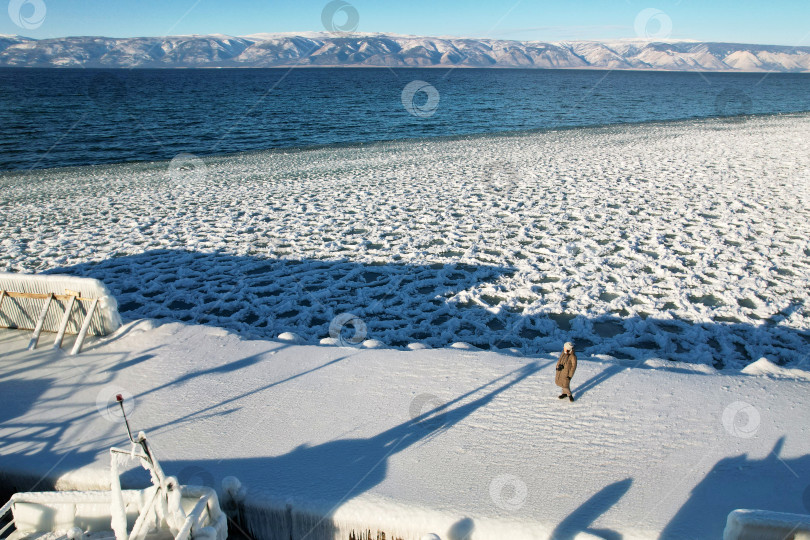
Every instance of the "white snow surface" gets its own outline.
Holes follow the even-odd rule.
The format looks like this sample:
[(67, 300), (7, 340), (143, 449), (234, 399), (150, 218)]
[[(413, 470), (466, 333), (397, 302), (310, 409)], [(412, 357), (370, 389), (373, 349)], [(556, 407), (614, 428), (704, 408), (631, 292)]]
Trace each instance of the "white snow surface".
[[(413, 140), (293, 151), (272, 151), (206, 158), (182, 155), (172, 161), (7, 173), (0, 175), (0, 271), (68, 273), (101, 279), (115, 295), (124, 319), (151, 318), (209, 324), (261, 339), (285, 337), (311, 344), (342, 337), (403, 349), (425, 346), (439, 349), (460, 342), (476, 348), (535, 354), (555, 351), (570, 339), (583, 353), (636, 362), (658, 359), (737, 369), (762, 358), (784, 368), (808, 370), (810, 263), (810, 116), (792, 115), (692, 121), (452, 139)], [(336, 325), (347, 336), (330, 334), (330, 323), (346, 315), (353, 325)]]
[[(223, 479), (236, 475), (244, 486), (245, 526), (258, 538), (346, 538), (351, 530), (386, 531), (386, 536), (417, 540), (432, 533), (443, 539), (627, 538), (720, 538), (730, 510), (748, 508), (804, 514), (810, 473), (810, 395), (807, 381), (667, 366), (627, 365), (582, 355), (572, 386), (577, 401), (557, 400), (553, 354), (527, 358), (493, 352), (450, 349), (406, 351), (307, 345), (243, 339), (236, 334), (208, 326), (140, 320), (129, 323), (110, 336), (93, 340), (74, 358), (47, 347), (26, 351), (28, 332), (0, 330), (0, 470), (5, 487), (77, 489), (109, 489), (109, 446), (127, 444), (115, 394), (123, 394), (134, 431), (145, 430), (166, 474), (176, 476), (181, 483), (219, 487)], [(125, 487), (142, 487), (148, 479), (124, 475)]]

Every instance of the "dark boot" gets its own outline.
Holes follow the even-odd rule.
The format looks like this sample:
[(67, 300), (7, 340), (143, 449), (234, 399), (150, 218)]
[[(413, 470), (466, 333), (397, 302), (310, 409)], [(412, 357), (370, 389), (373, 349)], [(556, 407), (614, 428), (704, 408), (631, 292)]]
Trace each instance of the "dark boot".
[(567, 395), (565, 394), (561, 394), (559, 397), (559, 399), (563, 399), (567, 397)]
[(573, 395), (571, 393), (569, 396), (568, 394), (569, 401), (572, 402), (574, 401)]

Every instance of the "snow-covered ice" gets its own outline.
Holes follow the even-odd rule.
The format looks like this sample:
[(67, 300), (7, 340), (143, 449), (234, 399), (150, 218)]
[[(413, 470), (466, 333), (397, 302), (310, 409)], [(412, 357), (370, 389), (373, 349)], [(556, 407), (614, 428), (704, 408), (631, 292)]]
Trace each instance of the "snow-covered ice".
[[(45, 347), (26, 352), (28, 332), (0, 330), (0, 469), (5, 486), (27, 487), (41, 477), (37, 488), (108, 488), (109, 446), (127, 443), (114, 395), (124, 393), (134, 430), (145, 430), (166, 473), (184, 482), (217, 487), (231, 474), (243, 482), (246, 525), (258, 538), (346, 538), (350, 529), (382, 530), (407, 540), (433, 533), (446, 540), (573, 538), (578, 532), (589, 538), (720, 538), (729, 512), (740, 507), (801, 514), (810, 513), (810, 412), (807, 381), (723, 371), (696, 364), (627, 365), (582, 355), (574, 381), (575, 403), (557, 400), (552, 354), (529, 359), (493, 352), (456, 349), (407, 351), (307, 345), (244, 339), (209, 326), (135, 321), (108, 337), (95, 339), (76, 358)], [(146, 477), (125, 476), (136, 488)]]
[(349, 312), (365, 324), (365, 337), (390, 347), (446, 347), (458, 342), (482, 349), (513, 349), (528, 355), (556, 350), (571, 339), (586, 353), (636, 361), (658, 358), (740, 368), (763, 357), (782, 367), (807, 369), (810, 317), (806, 302), (810, 278), (810, 116), (792, 116), (718, 119), (455, 139), (395, 142), (300, 151), (266, 152), (202, 159), (189, 155), (162, 162), (0, 174), (0, 270), (58, 272), (99, 278), (114, 292), (124, 318), (153, 318), (209, 324), (260, 338), (276, 338), (286, 333), (313, 344), (330, 338), (330, 323)]
[[(366, 527), (411, 540), (433, 533), (444, 539), (527, 538), (720, 538), (729, 511), (740, 507), (801, 514), (810, 512), (810, 427), (807, 290), (810, 285), (810, 115), (724, 119), (244, 154), (202, 159), (183, 154), (170, 163), (149, 163), (0, 174), (0, 270), (73, 274), (100, 279), (113, 291), (126, 324), (110, 337), (94, 338), (76, 358), (46, 347), (27, 352), (28, 333), (0, 329), (0, 475), (5, 486), (69, 489), (108, 488), (108, 447), (125, 441), (113, 397), (124, 394), (136, 429), (146, 429), (169, 475), (217, 488), (224, 477), (236, 476), (244, 483), (245, 526), (262, 538), (325, 538)], [(572, 404), (558, 399), (553, 380), (553, 352), (570, 339), (581, 351)]]

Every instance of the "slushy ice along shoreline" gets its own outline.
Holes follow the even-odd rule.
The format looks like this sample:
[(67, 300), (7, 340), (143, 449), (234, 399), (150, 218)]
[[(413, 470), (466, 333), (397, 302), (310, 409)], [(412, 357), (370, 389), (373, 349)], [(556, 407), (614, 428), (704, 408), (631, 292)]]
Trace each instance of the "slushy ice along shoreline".
[(336, 317), (351, 313), (349, 334), (369, 346), (443, 348), (452, 344), (533, 354), (551, 352), (570, 339), (586, 354), (633, 361), (657, 358), (739, 369), (763, 357), (787, 367), (807, 368), (810, 320), (805, 298), (810, 282), (810, 186), (810, 116), (800, 115), (700, 120), (429, 141), (419, 140), (290, 152), (264, 152), (200, 159), (187, 154), (166, 162), (31, 171), (0, 174), (0, 203), (3, 207), (1, 271), (65, 273), (99, 278), (113, 291), (123, 317), (183, 321), (226, 328), (252, 338), (288, 337), (310, 343), (334, 343)]

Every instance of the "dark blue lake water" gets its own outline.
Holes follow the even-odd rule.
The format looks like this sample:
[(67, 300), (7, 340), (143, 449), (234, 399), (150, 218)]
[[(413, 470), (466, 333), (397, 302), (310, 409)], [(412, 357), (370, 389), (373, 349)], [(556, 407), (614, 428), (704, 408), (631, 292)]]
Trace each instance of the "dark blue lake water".
[(316, 69), (126, 70), (0, 68), (0, 169), (23, 169), (131, 161), (170, 159), (182, 152), (206, 155), (272, 148), (430, 137), (749, 114), (770, 114), (810, 110), (810, 74), (719, 74), (550, 70), (330, 68)]

